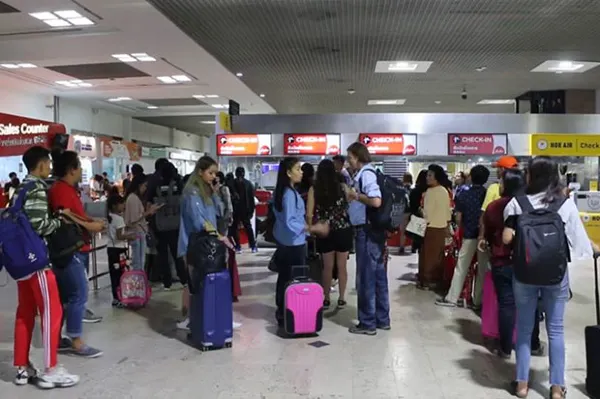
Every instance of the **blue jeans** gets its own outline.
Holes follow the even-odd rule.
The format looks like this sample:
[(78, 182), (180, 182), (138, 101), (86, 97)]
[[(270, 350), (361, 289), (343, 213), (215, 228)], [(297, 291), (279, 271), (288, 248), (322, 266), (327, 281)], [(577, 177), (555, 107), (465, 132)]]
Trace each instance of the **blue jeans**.
[(131, 247), (131, 270), (144, 270), (146, 253), (146, 238), (144, 234), (140, 234), (130, 243)]
[[(514, 294), (513, 289), (513, 268), (511, 264), (502, 266), (493, 266), (491, 270), (498, 301), (498, 321), (500, 340), (500, 346), (503, 352), (507, 354), (512, 353), (513, 345), (513, 331), (515, 324), (516, 311)], [(540, 348), (539, 329), (539, 311), (536, 311), (531, 339), (531, 349), (535, 351)]]
[(356, 233), (356, 255), (358, 287), (358, 319), (361, 326), (367, 329), (374, 329), (378, 326), (390, 326), (389, 305), (389, 297), (387, 273), (385, 269), (383, 255), (384, 243), (373, 240), (365, 229), (359, 229)]
[(65, 307), (65, 314), (67, 331), (67, 335), (71, 338), (79, 338), (82, 334), (82, 327), (88, 296), (88, 283), (85, 270), (85, 260), (88, 254), (77, 253), (73, 257), (72, 261), (64, 268), (55, 268), (54, 271), (63, 303)]
[(516, 349), (517, 371), (516, 381), (527, 382), (529, 378), (531, 347), (531, 338), (534, 327), (535, 314), (538, 303), (538, 296), (541, 295), (542, 305), (546, 315), (546, 327), (548, 335), (549, 347), (550, 377), (550, 384), (565, 387), (565, 352), (564, 329), (564, 316), (565, 306), (569, 296), (569, 281), (567, 273), (561, 283), (549, 286), (537, 286), (520, 283), (515, 279), (513, 280), (514, 294), (517, 312), (517, 345)]

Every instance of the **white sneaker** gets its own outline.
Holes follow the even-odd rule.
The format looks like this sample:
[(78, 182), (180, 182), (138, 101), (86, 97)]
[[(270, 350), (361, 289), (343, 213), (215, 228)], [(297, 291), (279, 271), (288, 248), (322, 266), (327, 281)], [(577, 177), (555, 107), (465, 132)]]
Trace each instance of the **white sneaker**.
[(234, 321), (233, 320), (232, 327), (234, 330), (239, 329), (242, 327), (242, 323)]
[(189, 325), (190, 323), (189, 318), (186, 318), (186, 319), (178, 323), (177, 324), (177, 329), (188, 331), (190, 330)]
[(38, 370), (30, 363), (29, 363), (28, 367), (24, 368), (21, 367), (17, 369), (17, 373), (14, 381), (15, 385), (20, 386), (27, 385), (31, 381), (36, 378), (38, 374)]
[(71, 374), (62, 366), (60, 365), (55, 367), (47, 372), (40, 374), (36, 380), (36, 385), (40, 388), (46, 389), (53, 388), (62, 388), (71, 387), (75, 385), (80, 381), (80, 377), (76, 375)]

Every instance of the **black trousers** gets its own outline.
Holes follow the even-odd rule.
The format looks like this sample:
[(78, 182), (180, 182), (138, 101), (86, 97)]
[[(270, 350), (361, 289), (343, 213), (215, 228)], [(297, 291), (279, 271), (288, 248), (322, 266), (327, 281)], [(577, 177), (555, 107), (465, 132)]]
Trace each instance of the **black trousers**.
[(171, 255), (175, 263), (176, 272), (179, 279), (183, 285), (187, 284), (187, 275), (183, 258), (177, 257), (178, 235), (178, 231), (170, 231), (166, 232), (156, 232), (157, 244), (158, 259), (161, 270), (163, 284), (165, 288), (170, 288), (173, 282), (169, 259), (169, 252)]
[(107, 251), (109, 272), (111, 284), (112, 294), (114, 300), (118, 300), (117, 288), (118, 288), (120, 284), (120, 280), (124, 270), (120, 267), (115, 267), (115, 265), (119, 265), (121, 258), (121, 254), (126, 253), (128, 249), (122, 248), (114, 248), (108, 247)]
[(251, 217), (238, 214), (234, 214), (233, 221), (230, 231), (230, 236), (235, 240), (236, 247), (240, 248), (239, 239), (239, 232), (238, 227), (241, 222), (248, 236), (249, 244), (250, 248), (256, 248), (256, 240), (250, 218)]
[(281, 326), (283, 322), (284, 306), (284, 297), (286, 286), (292, 278), (292, 266), (306, 265), (306, 245), (292, 246), (283, 246), (279, 245), (277, 248), (277, 256), (275, 260), (278, 268), (278, 275), (276, 287), (276, 306), (277, 304), (276, 319)]

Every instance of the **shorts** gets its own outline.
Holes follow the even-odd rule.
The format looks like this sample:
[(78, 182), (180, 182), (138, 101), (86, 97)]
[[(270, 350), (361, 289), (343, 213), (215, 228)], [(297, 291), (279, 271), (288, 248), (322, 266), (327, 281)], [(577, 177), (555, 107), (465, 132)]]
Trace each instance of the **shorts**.
[(335, 230), (330, 233), (328, 237), (324, 238), (317, 238), (317, 251), (322, 254), (326, 253), (335, 252), (350, 252), (353, 246), (354, 234), (352, 227), (343, 229)]

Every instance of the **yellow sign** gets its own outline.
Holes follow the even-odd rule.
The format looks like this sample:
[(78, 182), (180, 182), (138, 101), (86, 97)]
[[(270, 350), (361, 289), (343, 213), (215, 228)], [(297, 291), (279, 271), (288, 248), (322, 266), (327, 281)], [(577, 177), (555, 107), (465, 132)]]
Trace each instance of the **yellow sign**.
[(589, 191), (597, 192), (598, 190), (598, 180), (590, 180), (589, 183)]
[(583, 223), (585, 229), (591, 241), (595, 243), (600, 244), (600, 213), (592, 213), (580, 212), (580, 216)]
[(568, 134), (531, 134), (531, 155), (560, 156), (600, 156), (600, 135)]
[(222, 133), (230, 133), (232, 129), (231, 128), (231, 119), (229, 115), (228, 114), (224, 112), (220, 112), (219, 114), (218, 125), (218, 131)]

